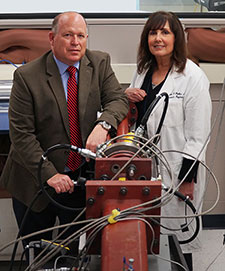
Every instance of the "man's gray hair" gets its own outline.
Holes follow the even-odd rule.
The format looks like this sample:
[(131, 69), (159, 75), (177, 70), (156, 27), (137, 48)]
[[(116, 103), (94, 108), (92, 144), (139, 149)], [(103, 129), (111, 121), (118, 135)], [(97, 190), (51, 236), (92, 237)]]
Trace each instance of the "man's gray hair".
[(52, 24), (51, 29), (53, 33), (57, 33), (58, 29), (58, 25), (60, 17), (66, 14), (79, 14), (84, 20), (87, 26), (87, 23), (85, 19), (80, 13), (73, 11), (67, 11), (62, 13), (61, 13), (56, 16), (53, 20)]

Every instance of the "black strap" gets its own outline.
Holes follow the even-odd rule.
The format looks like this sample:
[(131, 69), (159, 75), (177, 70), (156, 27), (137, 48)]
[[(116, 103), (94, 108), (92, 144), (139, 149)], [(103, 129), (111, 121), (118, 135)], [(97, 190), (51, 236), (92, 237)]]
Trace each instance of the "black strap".
[[(192, 159), (183, 158), (182, 164), (178, 177), (179, 180), (183, 180), (184, 177), (191, 167), (193, 168), (191, 170), (185, 179), (184, 180), (186, 182), (192, 182), (193, 179), (196, 184), (197, 182), (197, 175), (199, 163), (199, 161), (191, 160)], [(192, 167), (193, 163), (195, 165)]]

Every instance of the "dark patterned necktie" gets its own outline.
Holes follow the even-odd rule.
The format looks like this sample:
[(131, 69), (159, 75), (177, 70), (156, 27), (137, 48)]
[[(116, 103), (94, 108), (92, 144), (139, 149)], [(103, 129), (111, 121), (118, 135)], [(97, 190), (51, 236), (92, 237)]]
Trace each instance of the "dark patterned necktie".
[[(69, 73), (69, 77), (67, 85), (67, 104), (69, 120), (70, 136), (71, 145), (73, 145), (80, 148), (82, 147), (82, 143), (80, 129), (79, 121), (78, 100), (78, 90), (76, 78), (75, 74), (77, 69), (72, 66), (70, 66), (66, 69)], [(81, 155), (73, 151), (71, 151), (68, 158), (67, 165), (67, 166), (70, 170), (75, 171), (81, 164), (82, 160)]]

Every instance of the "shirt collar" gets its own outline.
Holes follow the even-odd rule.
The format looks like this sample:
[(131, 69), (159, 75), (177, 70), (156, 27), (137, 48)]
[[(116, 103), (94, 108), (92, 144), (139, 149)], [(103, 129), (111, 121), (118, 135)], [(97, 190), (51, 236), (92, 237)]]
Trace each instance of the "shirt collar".
[[(69, 66), (69, 65), (66, 64), (62, 62), (55, 57), (55, 55), (53, 55), (55, 61), (57, 65), (61, 76), (64, 74)], [(73, 66), (75, 67), (79, 70), (80, 63), (79, 61), (75, 63), (74, 64)]]

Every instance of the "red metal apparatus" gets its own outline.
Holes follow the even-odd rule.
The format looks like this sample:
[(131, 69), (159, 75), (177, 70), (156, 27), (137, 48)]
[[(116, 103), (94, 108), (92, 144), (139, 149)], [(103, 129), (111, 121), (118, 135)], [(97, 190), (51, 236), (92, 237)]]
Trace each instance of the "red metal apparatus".
[[(87, 219), (94, 218), (99, 218), (107, 215), (111, 215), (112, 211), (122, 211), (127, 209), (147, 202), (151, 202), (146, 207), (152, 207), (143, 213), (149, 215), (160, 215), (159, 201), (157, 200), (161, 195), (161, 181), (151, 181), (151, 171), (152, 161), (148, 154), (144, 149), (140, 149), (141, 144), (138, 143), (139, 138), (135, 138), (131, 135), (127, 135), (114, 141), (107, 145), (103, 146), (97, 155), (95, 162), (95, 180), (86, 182), (86, 195), (87, 205), (86, 215)], [(111, 216), (108, 225), (104, 227), (102, 231), (95, 240), (89, 252), (91, 254), (101, 254), (101, 271), (123, 271), (127, 270), (144, 271), (148, 271), (148, 255), (152, 251), (157, 254), (159, 253), (159, 241), (160, 229), (159, 224), (154, 223), (149, 217), (144, 219), (151, 225), (152, 229), (142, 219), (138, 219), (135, 211), (140, 212), (142, 207), (137, 207), (129, 214), (125, 215), (122, 221)], [(126, 124), (120, 126), (118, 134), (125, 134), (128, 132), (127, 127), (132, 123), (132, 119), (135, 121), (137, 111), (133, 105), (130, 105), (130, 115), (128, 115), (128, 125), (126, 119), (122, 122)], [(123, 259), (132, 259), (132, 268), (127, 268)]]
[[(96, 180), (86, 182), (87, 209), (86, 213), (87, 219), (92, 218), (97, 218), (111, 214), (112, 210), (116, 209), (123, 210), (152, 200), (161, 196), (161, 181), (150, 181), (151, 177), (151, 160), (148, 158), (134, 158), (120, 173), (116, 180), (110, 181), (113, 177), (122, 167), (128, 161), (129, 157), (118, 157), (123, 155), (117, 151), (116, 157), (102, 158), (96, 158)], [(123, 260), (125, 256), (126, 260), (130, 258), (134, 259), (134, 270), (144, 271), (148, 271), (148, 260), (147, 256), (150, 252), (151, 243), (153, 242), (153, 250), (155, 254), (159, 253), (159, 226), (148, 219), (147, 219), (153, 228), (155, 236), (154, 242), (152, 238), (152, 233), (149, 227), (146, 227), (146, 223), (141, 220), (135, 219), (122, 221), (107, 226), (103, 229), (101, 237), (99, 236), (92, 247), (92, 254), (102, 254), (102, 270), (112, 271), (115, 270), (123, 270)], [(160, 215), (160, 208), (154, 208), (145, 213), (149, 215)], [(123, 156), (130, 156), (125, 151)]]
[[(147, 256), (150, 252), (150, 248), (152, 240), (152, 232), (142, 220), (128, 220), (126, 221), (120, 221), (114, 224), (110, 224), (103, 229), (102, 235), (97, 238), (91, 252), (93, 254), (102, 254), (102, 270), (113, 271), (118, 270), (123, 270), (123, 258), (126, 257), (126, 259), (133, 258), (134, 260), (134, 270), (144, 271), (148, 271), (148, 265)], [(161, 196), (161, 183), (158, 181), (153, 182), (149, 181), (131, 180), (133, 181), (89, 181), (86, 183), (87, 203), (87, 211), (86, 213), (87, 219), (92, 218), (97, 218), (102, 216), (111, 214), (112, 210), (116, 208), (122, 210), (153, 199)], [(150, 222), (155, 234), (155, 238), (153, 248), (154, 253), (159, 253), (159, 226), (149, 221)], [(156, 215), (160, 215), (160, 208), (153, 208), (152, 210), (147, 212), (147, 214)]]

